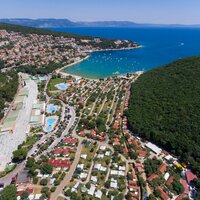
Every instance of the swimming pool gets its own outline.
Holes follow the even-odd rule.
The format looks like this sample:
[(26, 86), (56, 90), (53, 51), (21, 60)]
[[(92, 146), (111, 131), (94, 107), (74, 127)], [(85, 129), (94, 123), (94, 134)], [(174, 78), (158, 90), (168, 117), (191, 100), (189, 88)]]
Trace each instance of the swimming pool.
[(56, 87), (60, 90), (66, 90), (67, 89), (69, 85), (66, 83), (58, 83), (60, 84), (56, 84), (55, 87)]
[(51, 132), (54, 128), (57, 122), (58, 118), (57, 116), (50, 116), (52, 117), (47, 117), (45, 121), (45, 125), (44, 130), (46, 132)]
[(58, 105), (50, 104), (47, 106), (47, 113), (50, 114), (51, 114), (59, 110), (59, 106)]

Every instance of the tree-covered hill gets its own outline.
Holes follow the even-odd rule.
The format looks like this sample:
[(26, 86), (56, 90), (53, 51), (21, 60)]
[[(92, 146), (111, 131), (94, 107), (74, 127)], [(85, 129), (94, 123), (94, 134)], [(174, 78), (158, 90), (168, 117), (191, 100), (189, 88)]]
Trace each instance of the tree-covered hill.
[(4, 29), (8, 31), (21, 32), (19, 33), (26, 34), (31, 34), (46, 35), (61, 36), (69, 37), (73, 37), (77, 39), (88, 39), (93, 37), (79, 35), (77, 34), (68, 33), (58, 32), (42, 29), (26, 26), (17, 25), (5, 23), (0, 22), (0, 29)]
[(131, 90), (131, 95), (129, 107), (127, 114), (130, 129), (144, 138), (153, 142), (164, 148), (170, 152), (178, 156), (185, 162), (190, 163), (193, 170), (200, 174), (200, 57), (196, 56), (179, 60), (165, 66), (156, 68), (141, 75), (135, 83), (133, 83)]

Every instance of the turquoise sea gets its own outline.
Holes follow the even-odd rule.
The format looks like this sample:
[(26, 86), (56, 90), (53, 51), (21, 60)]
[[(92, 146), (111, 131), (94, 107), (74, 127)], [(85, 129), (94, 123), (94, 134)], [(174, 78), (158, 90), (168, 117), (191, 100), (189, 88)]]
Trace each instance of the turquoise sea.
[(200, 29), (196, 28), (165, 28), (161, 27), (157, 28), (147, 27), (142, 27), (138, 28), (77, 28), (55, 29), (50, 29), (52, 30), (75, 33), (99, 37), (103, 37), (117, 39), (126, 39), (136, 41), (144, 47), (138, 49), (132, 50), (114, 51), (98, 52), (92, 53), (88, 59), (80, 63), (65, 69), (66, 72), (72, 74), (90, 78), (98, 78), (111, 76), (117, 74), (125, 74), (125, 73), (138, 71), (145, 70), (143, 71), (149, 70), (158, 66), (161, 66), (170, 62), (177, 59), (195, 55), (200, 55)]

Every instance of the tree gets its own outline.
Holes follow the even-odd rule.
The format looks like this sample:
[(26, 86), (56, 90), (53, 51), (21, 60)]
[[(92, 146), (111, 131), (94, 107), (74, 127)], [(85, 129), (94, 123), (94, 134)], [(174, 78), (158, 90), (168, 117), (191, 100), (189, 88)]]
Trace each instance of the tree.
[(175, 179), (172, 184), (172, 187), (174, 191), (178, 194), (183, 193), (184, 189), (182, 185), (179, 181)]
[(108, 181), (110, 180), (106, 181), (104, 185), (106, 187), (104, 188), (109, 188), (110, 186), (110, 181)]
[(132, 196), (130, 192), (128, 192), (126, 196), (126, 198), (127, 200), (131, 200), (132, 198)]
[(43, 187), (41, 191), (41, 193), (45, 194), (47, 197), (50, 196), (49, 188), (47, 187)]
[(12, 185), (8, 185), (10, 186), (5, 187), (1, 193), (1, 196), (2, 200), (16, 200), (16, 190), (17, 192), (16, 186)]
[(38, 182), (38, 177), (34, 177), (33, 180), (33, 184), (37, 184)]
[(29, 194), (28, 192), (23, 192), (23, 194), (21, 196), (21, 200), (28, 200)]
[(41, 185), (46, 186), (48, 181), (46, 180), (48, 179), (41, 179), (40, 184)]
[(28, 157), (26, 165), (27, 168), (29, 168), (33, 167), (35, 163), (35, 159), (32, 157)]
[(50, 191), (53, 192), (55, 192), (56, 188), (54, 185), (53, 187), (51, 187)]
[(156, 197), (160, 197), (161, 195), (161, 193), (157, 188), (154, 192), (154, 193)]
[(66, 192), (65, 190), (65, 195), (68, 197), (72, 196), (71, 195), (71, 190), (69, 188)]
[(146, 182), (144, 181), (143, 177), (139, 176), (138, 179), (139, 184), (141, 187), (145, 187), (146, 186)]
[(132, 160), (133, 158), (135, 161), (138, 157), (138, 154), (135, 152), (131, 150), (130, 152), (130, 156)]
[(197, 102), (200, 102), (200, 67), (199, 69), (200, 61), (200, 56), (193, 56), (195, 57), (184, 58), (176, 61), (163, 67), (158, 67), (143, 74), (132, 84), (131, 91), (131, 95), (129, 103), (129, 108), (126, 113), (128, 120), (129, 127), (135, 134), (139, 135), (145, 139), (149, 140), (182, 159), (197, 175), (200, 175), (200, 146), (198, 142), (200, 139), (200, 128), (199, 124), (200, 118), (199, 106)]
[(148, 198), (150, 200), (156, 200), (156, 197), (152, 194), (150, 194)]
[(44, 174), (52, 174), (53, 171), (53, 167), (52, 166), (48, 164), (45, 164), (41, 166), (41, 173)]
[(13, 162), (19, 162), (25, 159), (27, 155), (28, 150), (26, 149), (28, 148), (21, 148), (13, 152)]

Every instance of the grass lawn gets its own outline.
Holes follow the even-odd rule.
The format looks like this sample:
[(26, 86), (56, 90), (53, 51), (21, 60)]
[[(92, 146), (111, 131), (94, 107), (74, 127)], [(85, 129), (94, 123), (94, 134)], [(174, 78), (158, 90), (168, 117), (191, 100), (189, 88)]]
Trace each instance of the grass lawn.
[(109, 200), (109, 198), (104, 195), (103, 195), (101, 199), (102, 200)]
[(61, 83), (65, 82), (65, 79), (61, 78), (54, 78), (56, 79), (51, 79), (49, 82), (47, 87), (48, 91), (54, 91), (59, 89), (55, 87), (55, 85)]
[(39, 136), (38, 135), (35, 135), (27, 137), (25, 144), (24, 143), (23, 147), (28, 147), (34, 144), (35, 144), (38, 139)]
[[(92, 160), (94, 159), (94, 155), (95, 155), (97, 149), (97, 145), (94, 145), (94, 143), (92, 143), (88, 146), (83, 146), (82, 150), (82, 154), (87, 154), (87, 159), (81, 159), (82, 163), (84, 163), (85, 166), (91, 166)], [(93, 150), (91, 153), (92, 148)]]
[(8, 165), (7, 163), (5, 170), (6, 173), (8, 173), (15, 169), (16, 165), (17, 164)]
[(64, 198), (62, 197), (58, 197), (57, 200), (64, 200)]

